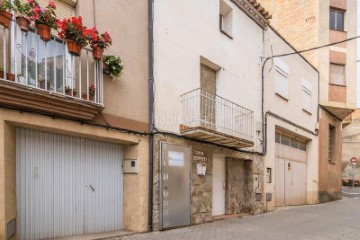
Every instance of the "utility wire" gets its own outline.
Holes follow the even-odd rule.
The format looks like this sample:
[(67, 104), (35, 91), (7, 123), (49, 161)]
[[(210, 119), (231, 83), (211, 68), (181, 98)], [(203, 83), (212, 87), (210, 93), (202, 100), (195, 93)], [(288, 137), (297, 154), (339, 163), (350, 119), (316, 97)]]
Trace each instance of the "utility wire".
[[(356, 37), (349, 38), (344, 40), (328, 44), (315, 47), (303, 50), (291, 52), (291, 53), (280, 54), (278, 55), (274, 55), (270, 57), (268, 57), (269, 59), (279, 57), (283, 57), (297, 54), (301, 54), (302, 53), (311, 51), (316, 50), (327, 47), (335, 45), (346, 42), (354, 40), (360, 38), (360, 36), (356, 36)], [(358, 62), (360, 61), (359, 59)]]

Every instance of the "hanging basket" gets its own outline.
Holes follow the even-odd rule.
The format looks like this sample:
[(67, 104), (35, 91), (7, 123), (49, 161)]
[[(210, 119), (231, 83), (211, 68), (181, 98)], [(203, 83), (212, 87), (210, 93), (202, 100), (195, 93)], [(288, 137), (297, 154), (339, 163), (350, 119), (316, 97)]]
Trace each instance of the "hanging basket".
[(13, 14), (9, 12), (5, 11), (0, 11), (0, 24), (6, 28), (10, 28), (12, 18)]
[(46, 42), (50, 41), (51, 39), (51, 31), (50, 26), (49, 26), (45, 24), (37, 24), (38, 34), (39, 34), (41, 39)]
[(93, 47), (92, 53), (93, 51), (93, 57), (95, 61), (98, 61), (102, 59), (103, 51), (103, 49), (101, 47), (97, 46), (98, 47)]
[(70, 39), (67, 39), (67, 44), (68, 52), (73, 55), (76, 56), (80, 56), (81, 52), (81, 45), (79, 45), (74, 41)]
[(29, 30), (30, 20), (26, 18), (21, 16), (17, 16), (16, 19), (16, 21), (21, 31), (27, 33)]

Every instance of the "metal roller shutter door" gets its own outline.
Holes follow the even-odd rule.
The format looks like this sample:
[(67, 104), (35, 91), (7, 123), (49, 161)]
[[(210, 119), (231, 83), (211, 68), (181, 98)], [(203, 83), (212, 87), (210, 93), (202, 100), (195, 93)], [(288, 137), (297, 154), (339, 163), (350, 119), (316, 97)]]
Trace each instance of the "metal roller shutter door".
[(18, 221), (18, 239), (42, 239), (81, 234), (113, 231), (122, 229), (123, 207), (123, 187), (122, 164), (123, 153), (120, 145), (80, 138), (49, 133), (26, 129), (17, 129), (17, 187)]

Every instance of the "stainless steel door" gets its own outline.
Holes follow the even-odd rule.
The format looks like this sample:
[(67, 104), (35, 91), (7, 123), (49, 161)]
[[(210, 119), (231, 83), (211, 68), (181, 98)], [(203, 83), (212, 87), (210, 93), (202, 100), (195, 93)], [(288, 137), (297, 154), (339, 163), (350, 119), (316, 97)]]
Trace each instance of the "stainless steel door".
[(161, 229), (183, 226), (190, 225), (191, 214), (190, 191), (190, 182), (191, 160), (191, 147), (187, 146), (171, 144), (162, 142), (161, 145), (160, 172), (160, 176), (161, 218)]

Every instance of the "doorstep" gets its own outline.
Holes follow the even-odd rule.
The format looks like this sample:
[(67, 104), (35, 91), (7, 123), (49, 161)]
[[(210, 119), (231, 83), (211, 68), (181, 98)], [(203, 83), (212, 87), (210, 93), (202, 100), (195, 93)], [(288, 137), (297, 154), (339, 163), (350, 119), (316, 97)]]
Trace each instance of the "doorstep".
[(248, 216), (252, 216), (252, 214), (246, 213), (239, 213), (241, 214), (225, 215), (213, 216), (213, 219), (214, 221), (219, 220), (227, 219), (238, 218), (242, 218)]
[(97, 240), (104, 239), (113, 238), (126, 235), (133, 234), (134, 234), (134, 232), (123, 230), (119, 230), (121, 231), (116, 231), (100, 233), (90, 234), (81, 235), (71, 236), (59, 238), (55, 238), (55, 239), (60, 240)]

